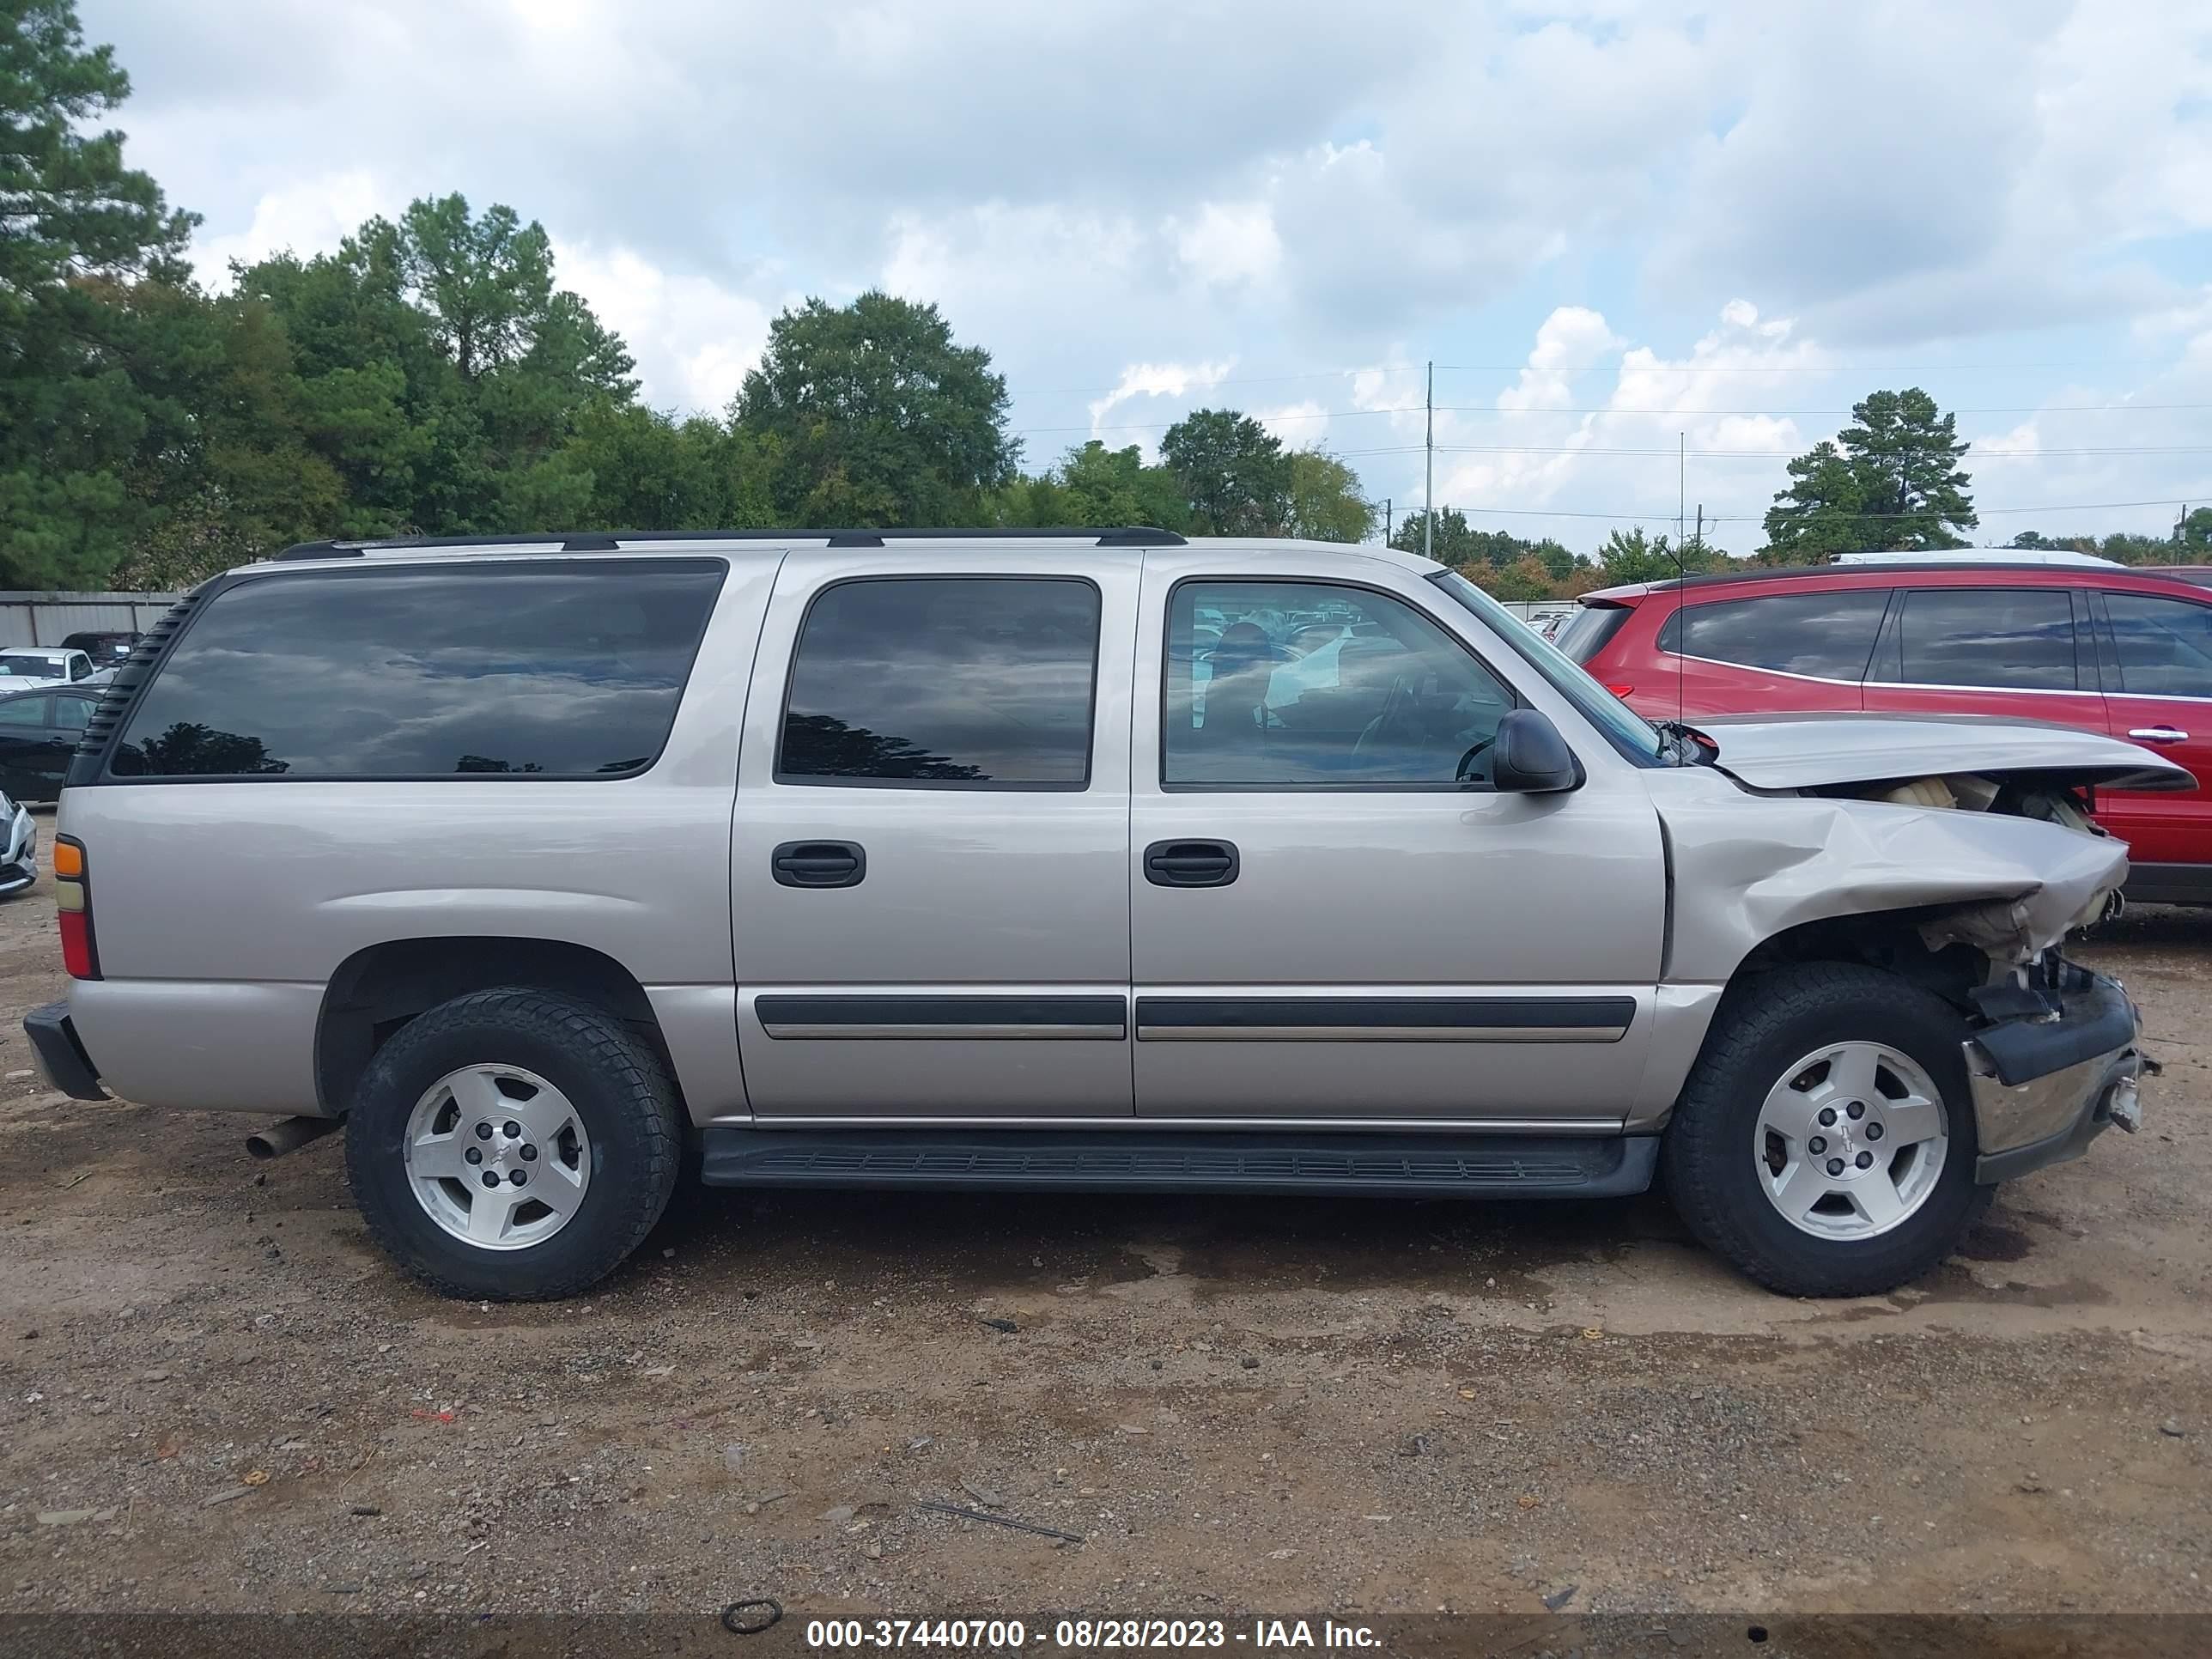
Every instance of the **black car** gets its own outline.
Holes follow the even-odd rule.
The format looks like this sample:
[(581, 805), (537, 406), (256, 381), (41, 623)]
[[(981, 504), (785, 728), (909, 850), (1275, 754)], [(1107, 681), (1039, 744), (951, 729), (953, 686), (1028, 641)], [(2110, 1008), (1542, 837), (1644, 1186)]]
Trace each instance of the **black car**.
[(89, 686), (82, 690), (67, 688), (0, 696), (0, 792), (19, 802), (57, 802), (68, 763), (103, 689)]
[(84, 650), (91, 659), (95, 669), (113, 668), (125, 660), (142, 635), (138, 632), (125, 631), (91, 631), (70, 634), (63, 641), (63, 647)]

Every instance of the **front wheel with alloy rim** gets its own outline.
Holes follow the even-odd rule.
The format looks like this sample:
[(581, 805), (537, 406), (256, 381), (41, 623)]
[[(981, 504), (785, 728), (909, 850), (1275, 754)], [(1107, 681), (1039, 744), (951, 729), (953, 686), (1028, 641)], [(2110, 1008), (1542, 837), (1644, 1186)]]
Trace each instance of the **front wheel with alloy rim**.
[(627, 1257), (659, 1219), (675, 1186), (684, 1135), (675, 1090), (655, 1051), (618, 1018), (582, 1001), (530, 989), (502, 988), (455, 998), (411, 1021), (379, 1050), (359, 1085), (347, 1125), (348, 1176), (374, 1237), (410, 1273), (447, 1295), (496, 1300), (550, 1299), (581, 1292)]
[(1810, 1296), (1868, 1295), (1888, 1291), (1922, 1274), (1947, 1257), (1987, 1204), (1990, 1189), (1975, 1185), (1976, 1133), (1960, 1043), (1966, 1032), (1961, 1018), (1934, 994), (1893, 975), (1855, 964), (1814, 963), (1766, 974), (1729, 994), (1684, 1091), (1662, 1144), (1662, 1175), (1676, 1207), (1698, 1238), (1756, 1281), (1785, 1293)]

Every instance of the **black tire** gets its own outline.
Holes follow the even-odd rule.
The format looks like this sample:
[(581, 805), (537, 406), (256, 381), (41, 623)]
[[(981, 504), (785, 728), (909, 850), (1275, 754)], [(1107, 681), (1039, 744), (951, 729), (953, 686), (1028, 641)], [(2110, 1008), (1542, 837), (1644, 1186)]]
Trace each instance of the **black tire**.
[[(1782, 1294), (1826, 1297), (1881, 1294), (1917, 1278), (1946, 1259), (1988, 1206), (1992, 1188), (1975, 1184), (1976, 1126), (1960, 1043), (1966, 1032), (1962, 1018), (1936, 996), (1895, 975), (1855, 963), (1812, 963), (1785, 968), (1747, 982), (1726, 997), (1667, 1130), (1662, 1146), (1662, 1177), (1676, 1210), (1698, 1240), (1752, 1279)], [(1924, 1069), (1942, 1096), (1950, 1143), (1936, 1183), (1919, 1208), (1888, 1232), (1856, 1240), (1821, 1239), (1800, 1230), (1778, 1211), (1759, 1187), (1753, 1138), (1767, 1092), (1797, 1059), (1824, 1043), (1851, 1040), (1881, 1042), (1907, 1054)]]
[[(378, 1244), (412, 1276), (447, 1297), (501, 1301), (552, 1300), (581, 1293), (623, 1262), (663, 1214), (677, 1181), (685, 1133), (676, 1089), (653, 1048), (622, 1020), (589, 1004), (562, 995), (520, 988), (489, 989), (458, 997), (412, 1020), (378, 1051), (359, 1085), (345, 1133), (348, 1172), (356, 1200)], [(411, 1191), (402, 1142), (416, 1101), (442, 1078), (469, 1065), (508, 1064), (536, 1073), (566, 1094), (589, 1136), (592, 1167), (580, 1206), (568, 1224), (544, 1242), (520, 1249), (487, 1250), (453, 1237), (432, 1218)]]

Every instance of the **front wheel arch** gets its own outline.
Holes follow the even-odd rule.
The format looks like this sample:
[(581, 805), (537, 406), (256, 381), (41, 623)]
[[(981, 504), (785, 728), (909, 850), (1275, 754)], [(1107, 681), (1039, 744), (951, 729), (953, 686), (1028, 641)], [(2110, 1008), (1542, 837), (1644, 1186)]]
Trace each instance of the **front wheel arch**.
[[(1978, 1139), (1962, 1049), (1965, 1019), (1937, 994), (1896, 975), (1858, 963), (1813, 962), (1786, 964), (1730, 987), (1661, 1142), (1661, 1178), (1686, 1224), (1699, 1240), (1753, 1280), (1789, 1295), (1844, 1296), (1881, 1293), (1917, 1277), (1947, 1257), (1989, 1202), (1990, 1190), (1973, 1181)], [(1763, 1112), (1808, 1058), (1848, 1044), (1887, 1046), (1904, 1056), (1937, 1088), (1946, 1148), (1939, 1174), (1909, 1215), (1887, 1230), (1857, 1237), (1821, 1237), (1789, 1220), (1762, 1185)], [(1849, 1141), (1853, 1164), (1867, 1143)], [(1904, 1163), (1894, 1142), (1889, 1157)]]

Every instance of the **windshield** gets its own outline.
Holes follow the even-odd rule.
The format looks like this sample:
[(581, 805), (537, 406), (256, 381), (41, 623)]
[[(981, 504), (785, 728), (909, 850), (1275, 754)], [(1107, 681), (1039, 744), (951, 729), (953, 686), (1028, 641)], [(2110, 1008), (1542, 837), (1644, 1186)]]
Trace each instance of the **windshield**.
[(64, 672), (60, 659), (24, 653), (0, 653), (0, 676), (21, 678), (60, 678)]
[(1667, 751), (1659, 732), (1593, 678), (1580, 665), (1456, 571), (1446, 569), (1430, 579), (1480, 618), (1564, 696), (1626, 757), (1645, 765), (1662, 762)]

